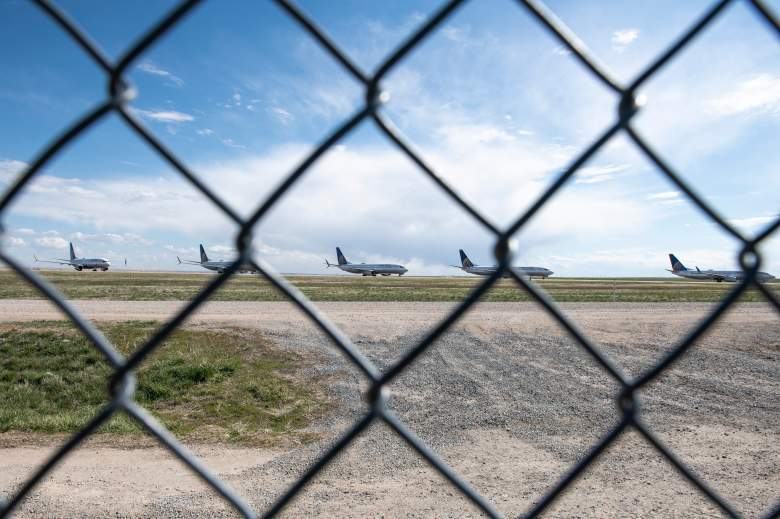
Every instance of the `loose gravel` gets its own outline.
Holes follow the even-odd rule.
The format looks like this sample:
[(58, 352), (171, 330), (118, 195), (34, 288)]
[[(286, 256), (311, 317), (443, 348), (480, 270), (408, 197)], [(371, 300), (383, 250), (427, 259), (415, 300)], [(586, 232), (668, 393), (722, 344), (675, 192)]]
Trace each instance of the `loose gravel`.
[[(402, 422), (508, 517), (527, 510), (620, 419), (614, 400), (619, 386), (545, 314), (531, 304), (480, 304), (389, 387), (390, 406)], [(642, 392), (641, 417), (664, 443), (745, 516), (765, 513), (780, 497), (780, 319), (768, 305), (744, 304), (734, 310), (688, 354)], [(366, 412), (364, 378), (286, 303), (265, 303), (247, 309), (245, 304), (211, 303), (188, 324), (197, 327), (249, 326), (262, 329), (279, 347), (292, 349), (310, 358), (310, 376), (324, 377), (336, 410), (312, 427), (322, 441), (288, 450), (193, 446), (216, 472), (259, 510), (266, 508), (334, 441)], [(17, 517), (234, 517), (235, 513), (180, 466), (155, 448), (120, 450), (88, 445), (82, 448), (25, 502)], [(374, 424), (327, 468), (286, 511), (290, 517), (479, 517), (479, 513), (384, 424)], [(545, 514), (549, 517), (716, 517), (722, 515), (636, 432), (627, 432)], [(561, 306), (626, 374), (634, 376), (649, 368), (710, 309), (701, 304), (573, 304)], [(452, 307), (448, 304), (364, 303), (328, 303), (320, 306), (381, 370), (392, 364)], [(0, 449), (0, 489), (12, 488), (39, 461), (48, 448)], [(87, 314), (99, 319), (131, 319), (144, 309), (102, 304), (92, 307), (76, 302)], [(176, 306), (149, 309), (167, 316)], [(13, 321), (14, 311), (5, 314), (0, 301), (0, 316)], [(48, 315), (39, 307), (31, 315)]]

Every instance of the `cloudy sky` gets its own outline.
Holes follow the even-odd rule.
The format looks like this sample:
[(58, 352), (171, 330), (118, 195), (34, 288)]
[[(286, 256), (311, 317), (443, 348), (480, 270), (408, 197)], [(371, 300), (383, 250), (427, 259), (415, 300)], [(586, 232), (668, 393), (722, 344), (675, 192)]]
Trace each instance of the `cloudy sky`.
[[(520, 215), (582, 150), (615, 120), (617, 99), (512, 1), (487, 0), (468, 3), (388, 76), (383, 86), (391, 96), (383, 111), (421, 154), (457, 191), (501, 227)], [(129, 76), (139, 94), (131, 105), (143, 122), (209, 185), (244, 214), (248, 214), (323, 137), (362, 106), (363, 94), (358, 84), (303, 31), (270, 2), (206, 2), (132, 66)], [(780, 102), (780, 42), (746, 4), (737, 3), (641, 91), (648, 101), (634, 125), (727, 219), (752, 234), (778, 214)], [(83, 255), (108, 257), (136, 268), (176, 269), (176, 254), (193, 259), (201, 241), (215, 258), (229, 258), (236, 229), (112, 114), (58, 155), (5, 215), (4, 247), (27, 263), (33, 256), (62, 257), (70, 240)], [(491, 236), (459, 209), (367, 121), (322, 158), (255, 230), (257, 254), (283, 272), (325, 273), (323, 259), (339, 244), (351, 260), (403, 262), (413, 274), (453, 274), (458, 248), (465, 248), (477, 263), (491, 263)], [(711, 225), (625, 137), (613, 139), (518, 236), (520, 265), (546, 266), (561, 275), (664, 275), (669, 251), (693, 266), (720, 268), (735, 266), (736, 243)], [(0, 48), (14, 50), (0, 54), (0, 189), (8, 185), (54, 135), (95, 106), (105, 95), (106, 81), (100, 70), (39, 10), (25, 1), (0, 0)], [(709, 2), (554, 2), (548, 4), (617, 79), (627, 83), (704, 11)], [(301, 2), (300, 6), (365, 70), (370, 71), (437, 7), (437, 2)], [(173, 4), (169, 2), (122, 4), (80, 0), (60, 4), (112, 58)], [(780, 272), (780, 239), (767, 243), (765, 270)]]

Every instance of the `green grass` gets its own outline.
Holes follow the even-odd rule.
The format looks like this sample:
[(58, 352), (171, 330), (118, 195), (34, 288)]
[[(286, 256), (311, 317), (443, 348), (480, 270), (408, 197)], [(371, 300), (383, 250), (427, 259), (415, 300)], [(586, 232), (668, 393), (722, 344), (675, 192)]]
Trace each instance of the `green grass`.
[[(305, 276), (289, 276), (290, 281), (313, 301), (460, 301), (483, 279), (476, 277), (417, 277)], [(735, 285), (731, 283), (698, 282), (672, 278), (624, 278), (612, 279), (590, 278), (553, 278), (534, 281), (558, 302), (591, 302), (608, 301), (631, 302), (713, 302), (721, 300)], [(120, 272), (80, 272), (60, 270), (39, 271), (70, 299), (97, 299), (127, 301), (168, 300), (186, 300), (192, 298), (213, 278), (214, 274)], [(241, 275), (234, 277), (212, 296), (211, 300), (242, 301), (279, 301), (285, 298), (258, 275)], [(0, 299), (21, 298), (31, 299), (42, 297), (10, 270), (0, 270)], [(510, 280), (502, 280), (482, 298), (486, 301), (526, 301), (529, 297)], [(743, 296), (742, 301), (763, 301), (762, 296), (756, 290), (750, 290)], [(780, 284), (771, 282), (770, 287), (777, 292)]]
[[(199, 441), (225, 441), (254, 444), (306, 441), (312, 436), (302, 430), (327, 407), (315, 380), (301, 381), (302, 359), (292, 353), (277, 351), (259, 334), (244, 330), (232, 329), (224, 331), (179, 330), (142, 364), (137, 372), (136, 401), (145, 407), (178, 437)], [(108, 381), (111, 371), (104, 359), (74, 327), (63, 322), (0, 324), (0, 432), (71, 433), (83, 427), (108, 400)], [(128, 322), (102, 326), (103, 331), (125, 356), (136, 349), (156, 328), (154, 322)], [(104, 425), (99, 432), (132, 435), (141, 434), (141, 426), (123, 414)]]

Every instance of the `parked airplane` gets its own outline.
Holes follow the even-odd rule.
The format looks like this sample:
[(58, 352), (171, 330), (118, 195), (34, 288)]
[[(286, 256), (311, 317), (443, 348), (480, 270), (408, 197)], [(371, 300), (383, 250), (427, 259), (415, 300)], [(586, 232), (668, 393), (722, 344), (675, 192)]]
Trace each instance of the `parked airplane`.
[(98, 270), (107, 271), (111, 265), (110, 260), (103, 258), (77, 258), (71, 241), (69, 244), (69, 251), (70, 259), (39, 260), (35, 254), (33, 259), (37, 262), (44, 262), (68, 265), (72, 266), (76, 271), (89, 270), (97, 271)]
[[(669, 254), (672, 269), (668, 271), (675, 275), (686, 278), (696, 280), (713, 280), (719, 282), (727, 281), (728, 282), (737, 282), (743, 279), (745, 275), (744, 271), (707, 270), (701, 271), (698, 266), (693, 270), (686, 268), (673, 254)], [(765, 282), (776, 278), (765, 272), (756, 272), (756, 280), (760, 282)]]
[[(498, 267), (494, 266), (480, 266), (473, 264), (464, 251), (460, 248), (459, 252), (461, 260), (461, 266), (452, 265), (452, 267), (459, 268), (465, 272), (477, 275), (488, 276), (494, 273)], [(538, 277), (546, 279), (555, 272), (548, 269), (540, 267), (510, 267), (513, 272), (520, 276), (529, 278)], [(509, 277), (509, 273), (504, 273), (502, 277)]]
[(403, 265), (387, 264), (373, 264), (359, 263), (361, 264), (350, 263), (344, 256), (339, 247), (336, 247), (337, 257), (337, 264), (332, 264), (325, 260), (327, 267), (337, 267), (346, 272), (360, 274), (364, 276), (376, 276), (377, 274), (385, 276), (389, 276), (394, 273), (400, 276), (408, 271)]
[[(198, 265), (204, 268), (221, 273), (228, 268), (235, 262), (231, 261), (221, 261), (209, 260), (209, 259), (202, 244), (199, 244), (200, 254), (200, 261), (188, 260), (182, 260), (177, 255), (177, 260), (179, 264), (185, 264)], [(257, 273), (256, 269), (250, 265), (241, 265), (237, 271), (240, 273)]]

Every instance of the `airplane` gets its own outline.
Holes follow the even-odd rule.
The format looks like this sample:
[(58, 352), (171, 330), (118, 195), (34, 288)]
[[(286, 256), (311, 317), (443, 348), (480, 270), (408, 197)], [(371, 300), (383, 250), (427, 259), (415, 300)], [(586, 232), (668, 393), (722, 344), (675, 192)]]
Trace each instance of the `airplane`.
[(97, 271), (98, 270), (107, 271), (111, 265), (110, 260), (103, 258), (77, 258), (71, 241), (69, 244), (69, 251), (70, 259), (40, 260), (34, 253), (34, 258), (35, 262), (46, 262), (72, 266), (76, 271), (89, 270)]
[[(218, 273), (222, 273), (234, 263), (233, 261), (224, 261), (209, 260), (209, 259), (202, 244), (199, 244), (201, 261), (183, 260), (177, 256), (177, 260), (179, 264), (183, 264), (198, 265), (209, 270), (217, 271)], [(248, 265), (241, 265), (236, 272), (241, 273), (256, 273), (257, 271), (254, 266)]]
[[(746, 274), (742, 271), (708, 270), (701, 271), (697, 265), (695, 271), (687, 268), (676, 258), (674, 254), (669, 254), (669, 258), (673, 269), (666, 269), (671, 273), (680, 277), (696, 280), (712, 280), (718, 282), (737, 282), (742, 280)], [(757, 272), (755, 278), (758, 282), (765, 282), (776, 278), (765, 272)]]
[(346, 272), (360, 274), (363, 276), (375, 276), (378, 274), (384, 276), (389, 276), (392, 274), (396, 274), (400, 277), (408, 271), (403, 265), (387, 264), (370, 264), (362, 263), (358, 264), (349, 262), (342, 253), (339, 247), (336, 247), (337, 257), (337, 264), (332, 264), (326, 258), (325, 262), (327, 267), (336, 267)]
[[(460, 269), (467, 273), (484, 276), (492, 275), (496, 270), (497, 266), (479, 266), (473, 263), (462, 249), (459, 249), (461, 261), (461, 266), (451, 265), (452, 267)], [(519, 276), (531, 279), (534, 277), (547, 278), (555, 273), (548, 269), (540, 267), (510, 267), (513, 272)], [(511, 275), (505, 272), (501, 277), (508, 277)]]

